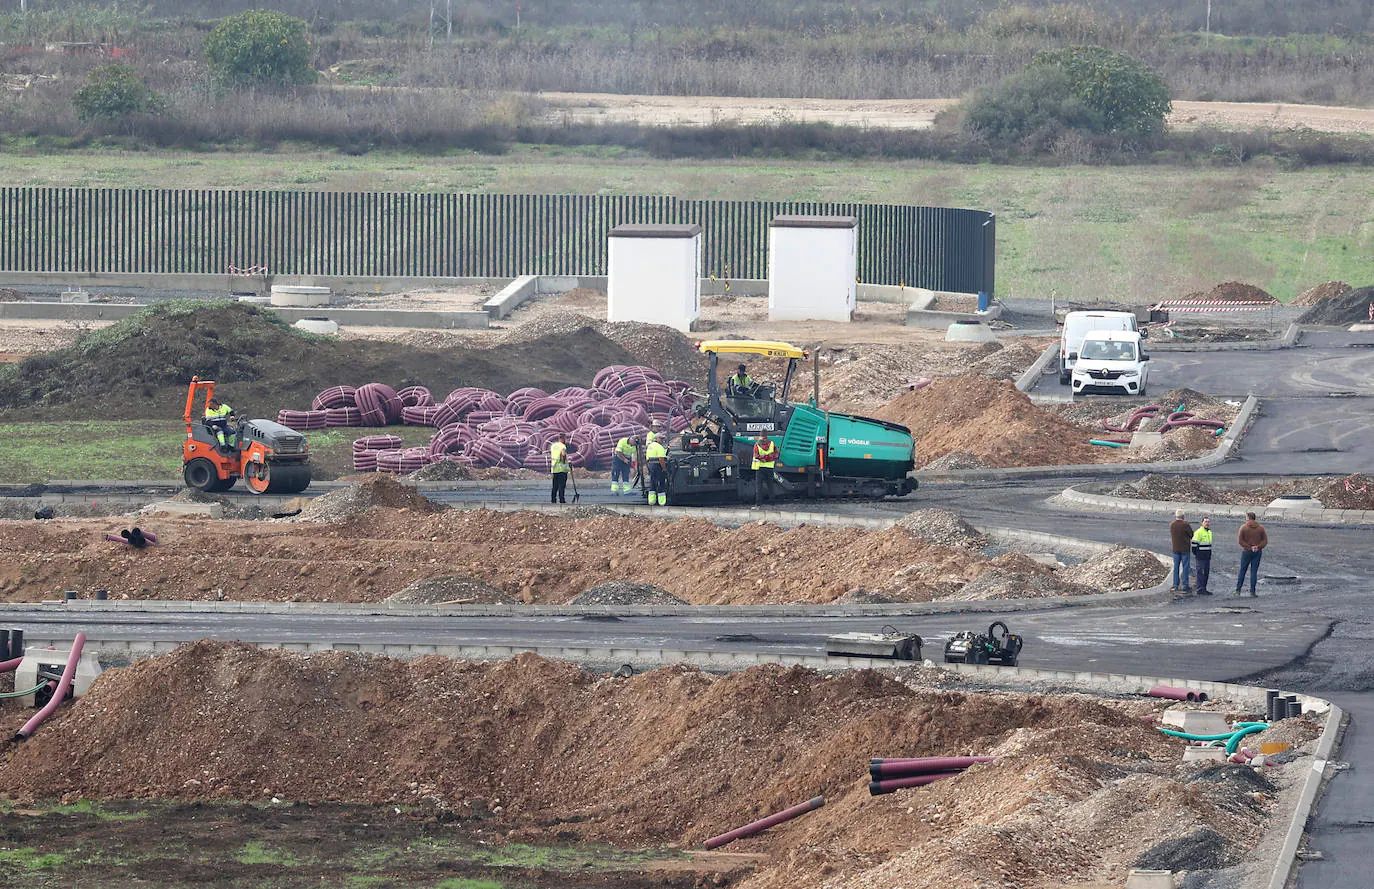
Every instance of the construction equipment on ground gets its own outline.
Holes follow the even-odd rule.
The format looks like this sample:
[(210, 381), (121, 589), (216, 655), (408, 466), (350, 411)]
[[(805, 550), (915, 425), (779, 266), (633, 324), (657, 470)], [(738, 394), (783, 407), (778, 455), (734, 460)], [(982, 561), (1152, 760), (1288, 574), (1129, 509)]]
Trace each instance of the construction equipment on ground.
[[(803, 404), (788, 401), (797, 363), (810, 355), (797, 347), (779, 341), (723, 340), (698, 343), (698, 349), (709, 358), (708, 389), (704, 403), (698, 404), (688, 429), (671, 440), (668, 455), (668, 504), (676, 505), (753, 501), (763, 473), (770, 471), (779, 498), (808, 498), (845, 497), (871, 499), (905, 495), (914, 490), (914, 440), (906, 427), (880, 420), (821, 410), (815, 403)], [(788, 360), (781, 384), (751, 384), (722, 391), (717, 377), (720, 354), (757, 355)], [(776, 464), (772, 470), (752, 470), (753, 445), (765, 434), (777, 445)]]
[(847, 632), (827, 636), (825, 649), (828, 656), (841, 656), (920, 661), (922, 657), (922, 638), (917, 634), (904, 633), (889, 625), (883, 627), (880, 633)]
[[(258, 419), (230, 422), (225, 445), (221, 446), (217, 432), (204, 418), (205, 405), (213, 398), (215, 382), (194, 377), (189, 385), (184, 416), (186, 431), (183, 453), (183, 478), (188, 488), (214, 493), (230, 490), (241, 477), (252, 494), (295, 494), (307, 489), (311, 479), (308, 444), (304, 436), (285, 426), (270, 420)], [(205, 396), (198, 410), (196, 403), (198, 393)]]
[(943, 662), (1008, 666), (1015, 667), (1025, 640), (1018, 635), (1011, 634), (1006, 624), (1001, 621), (993, 621), (985, 634), (968, 631), (960, 631), (946, 643)]

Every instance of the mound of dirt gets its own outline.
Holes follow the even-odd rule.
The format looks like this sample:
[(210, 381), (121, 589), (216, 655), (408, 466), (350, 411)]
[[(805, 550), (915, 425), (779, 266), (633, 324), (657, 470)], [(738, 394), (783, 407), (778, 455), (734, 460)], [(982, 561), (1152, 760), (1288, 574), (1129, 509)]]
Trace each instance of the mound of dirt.
[(438, 511), (441, 507), (426, 498), (409, 485), (403, 484), (387, 474), (379, 474), (354, 485), (333, 491), (309, 501), (303, 508), (297, 521), (328, 522), (350, 519), (374, 508), (402, 509), (420, 513), (430, 513)]
[[(1087, 879), (1119, 885), (1125, 868), (1159, 843), (1210, 828), (1234, 855), (1256, 842), (1267, 826), (1266, 809), (1252, 797), (1242, 804), (1228, 787), (1175, 774), (1179, 746), (1140, 720), (1139, 704), (1066, 695), (978, 694), (909, 685), (871, 670), (828, 675), (769, 666), (721, 675), (670, 667), (619, 680), (530, 656), (482, 664), (427, 657), (408, 662), (347, 652), (290, 653), (205, 641), (103, 675), (84, 698), (59, 711), (30, 742), (14, 748), (0, 769), (10, 799), (26, 802), (42, 797), (291, 800), (381, 804), (476, 817), (508, 841), (552, 840), (693, 846), (712, 835), (823, 792), (827, 807), (731, 847), (731, 851), (765, 853), (748, 885), (762, 889), (829, 884), (855, 887), (1046, 886)], [(867, 757), (956, 755), (973, 751), (1002, 757), (927, 788), (875, 798), (868, 796)], [(257, 714), (247, 731), (242, 714)]]
[(1316, 491), (1314, 496), (1328, 509), (1366, 510), (1374, 510), (1374, 477), (1363, 473), (1357, 473), (1347, 477), (1332, 481)]
[(1343, 326), (1369, 320), (1369, 304), (1374, 302), (1374, 285), (1349, 290), (1340, 295), (1329, 298), (1311, 307), (1298, 318), (1302, 324)]
[(1188, 294), (1182, 299), (1193, 300), (1225, 301), (1232, 302), (1279, 302), (1276, 298), (1259, 287), (1239, 282), (1228, 282), (1217, 285), (1209, 291), (1200, 291)]
[(1073, 424), (1036, 405), (1010, 382), (972, 375), (936, 379), (930, 386), (898, 397), (878, 410), (877, 417), (909, 427), (914, 437), (917, 463), (922, 465), (956, 451), (967, 453), (993, 467), (1012, 467), (1100, 462), (1106, 459), (1102, 450), (1087, 443), (1100, 431)]
[(470, 480), (474, 477), (473, 468), (453, 460), (439, 460), (403, 476), (406, 480), (438, 482), (443, 481), (461, 481)]
[(184, 407), (187, 384), (193, 375), (219, 381), (217, 393), (246, 416), (272, 416), (279, 405), (308, 403), (316, 393), (331, 386), (383, 380), (395, 386), (457, 383), (508, 392), (525, 385), (552, 390), (584, 383), (606, 365), (636, 363), (633, 356), (592, 328), (458, 349), (423, 350), (395, 342), (315, 338), (296, 331), (269, 310), (241, 303), (176, 300), (157, 304), (105, 329), (88, 333), (69, 348), (26, 358), (0, 377), (0, 409), (11, 419), (79, 414), (84, 407), (99, 416), (125, 418), (178, 418)]
[(1062, 581), (1085, 585), (1101, 591), (1117, 591), (1150, 588), (1163, 581), (1167, 574), (1167, 570), (1155, 555), (1145, 550), (1118, 546), (1083, 562), (1064, 568), (1057, 572)]
[(610, 581), (587, 590), (572, 599), (570, 604), (579, 605), (685, 605), (690, 603), (653, 584), (622, 581)]
[(444, 575), (417, 581), (385, 599), (386, 602), (410, 604), (517, 604), (516, 600), (479, 579), (464, 575)]
[(551, 312), (513, 328), (500, 339), (503, 344), (512, 345), (556, 341), (564, 337), (595, 333), (615, 344), (630, 356), (630, 360), (609, 363), (642, 364), (656, 368), (668, 379), (678, 379), (704, 386), (708, 364), (707, 358), (697, 350), (692, 339), (681, 332), (667, 326), (632, 322), (604, 322), (577, 313)]
[(916, 510), (906, 515), (896, 523), (897, 527), (922, 540), (944, 546), (980, 549), (987, 545), (987, 539), (975, 528), (953, 511), (937, 508)]
[(1110, 495), (1137, 499), (1193, 503), (1224, 503), (1228, 502), (1225, 496), (1215, 488), (1196, 478), (1147, 474), (1137, 482), (1119, 484), (1110, 491)]
[(1291, 305), (1304, 306), (1313, 306), (1331, 299), (1342, 297), (1353, 289), (1349, 284), (1339, 281), (1331, 281), (1319, 284), (1305, 291), (1292, 301)]
[(1057, 572), (1021, 553), (1006, 553), (992, 559), (986, 571), (949, 598), (960, 600), (983, 600), (1037, 598), (1093, 594), (1100, 591), (1081, 583), (1067, 582)]

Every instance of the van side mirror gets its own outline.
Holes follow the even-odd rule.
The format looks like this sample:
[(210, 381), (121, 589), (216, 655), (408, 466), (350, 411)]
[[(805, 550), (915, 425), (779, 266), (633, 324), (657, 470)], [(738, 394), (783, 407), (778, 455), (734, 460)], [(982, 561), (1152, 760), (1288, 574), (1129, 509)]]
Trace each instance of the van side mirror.
[(1139, 332), (1142, 339), (1149, 337), (1149, 330), (1146, 328), (1142, 328)]
[(1068, 360), (1078, 360), (1078, 352), (1069, 352), (1067, 356)]
[(1140, 362), (1148, 362), (1150, 359), (1150, 355), (1142, 353), (1140, 356)]

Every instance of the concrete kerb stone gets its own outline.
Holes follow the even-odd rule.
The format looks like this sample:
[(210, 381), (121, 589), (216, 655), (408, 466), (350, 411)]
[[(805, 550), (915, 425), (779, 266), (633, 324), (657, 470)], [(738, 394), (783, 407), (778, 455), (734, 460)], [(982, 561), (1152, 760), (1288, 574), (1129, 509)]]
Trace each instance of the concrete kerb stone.
[(1345, 713), (1333, 703), (1321, 701), (1329, 706), (1322, 734), (1315, 751), (1311, 769), (1307, 772), (1299, 799), (1285, 832), (1284, 840), (1269, 879), (1268, 889), (1287, 889), (1299, 864), (1297, 856), (1317, 799), (1328, 777), (1328, 767), (1336, 751), (1344, 729)]
[(537, 292), (539, 278), (527, 275), (516, 278), (483, 304), (483, 308), (492, 318), (503, 319)]
[(1181, 508), (1190, 514), (1196, 514), (1242, 518), (1250, 511), (1255, 511), (1264, 521), (1333, 524), (1374, 524), (1374, 511), (1327, 509), (1264, 509), (1224, 504), (1145, 500), (1094, 493), (1071, 486), (1052, 499), (1063, 504), (1099, 510), (1119, 511), (1123, 510), (1168, 515)]
[(1219, 446), (1208, 454), (1193, 459), (1147, 463), (1110, 463), (1028, 467), (996, 469), (954, 470), (938, 472), (916, 471), (916, 477), (924, 482), (941, 482), (996, 481), (1008, 479), (1043, 478), (1065, 476), (1143, 473), (1191, 472), (1216, 467), (1231, 457), (1249, 425), (1255, 419), (1260, 402), (1256, 396), (1250, 395), (1246, 399)]
[(1023, 392), (1029, 392), (1045, 373), (1049, 365), (1055, 358), (1059, 350), (1059, 343), (1050, 343), (1042, 353), (1018, 379), (1015, 385), (1017, 389)]

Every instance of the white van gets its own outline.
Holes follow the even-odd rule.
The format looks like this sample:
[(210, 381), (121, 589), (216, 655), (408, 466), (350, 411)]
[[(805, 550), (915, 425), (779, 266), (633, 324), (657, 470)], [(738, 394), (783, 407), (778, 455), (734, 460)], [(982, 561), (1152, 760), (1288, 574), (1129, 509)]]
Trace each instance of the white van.
[(1076, 363), (1071, 375), (1073, 393), (1077, 395), (1095, 392), (1131, 395), (1145, 395), (1147, 390), (1149, 357), (1144, 353), (1141, 333), (1134, 331), (1088, 331), (1080, 344)]
[(1129, 331), (1133, 332), (1137, 330), (1136, 316), (1130, 312), (1108, 311), (1075, 311), (1067, 314), (1064, 319), (1061, 337), (1059, 372), (1059, 381), (1061, 385), (1069, 385), (1072, 370), (1078, 357), (1079, 347), (1088, 331)]

